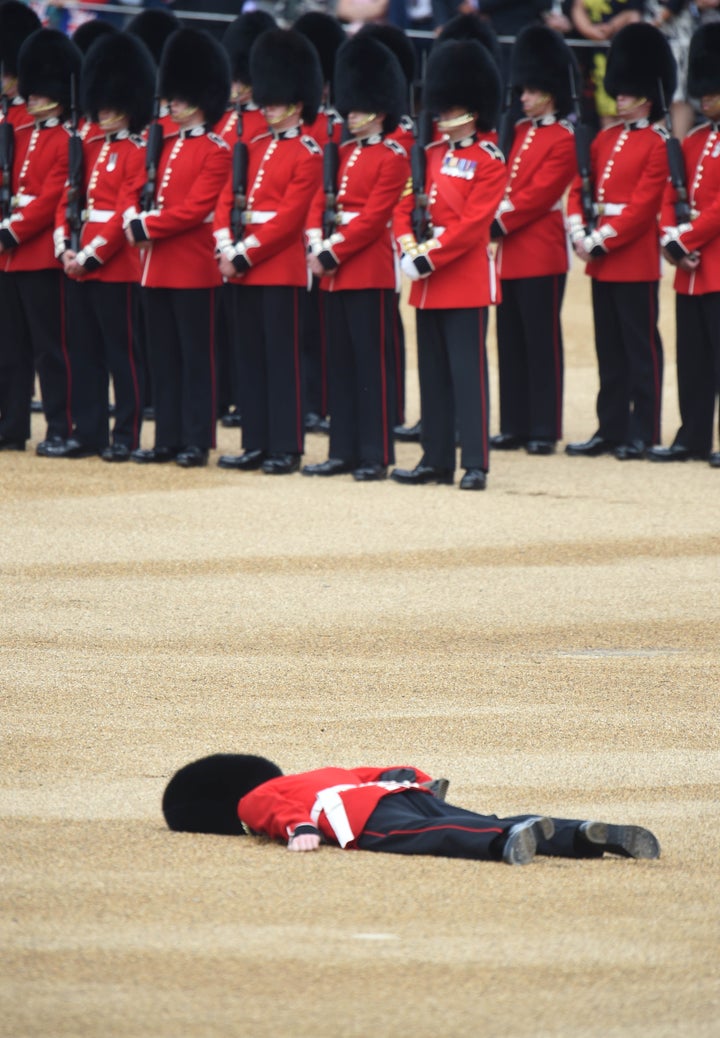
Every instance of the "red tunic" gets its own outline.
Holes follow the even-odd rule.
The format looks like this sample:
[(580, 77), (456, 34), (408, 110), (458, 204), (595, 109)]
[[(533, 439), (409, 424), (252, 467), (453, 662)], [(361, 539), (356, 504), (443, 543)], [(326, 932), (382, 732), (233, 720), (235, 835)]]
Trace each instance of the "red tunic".
[(689, 254), (698, 250), (701, 262), (695, 271), (690, 272), (677, 268), (674, 283), (675, 292), (687, 295), (700, 295), (720, 291), (720, 125), (710, 123), (698, 127), (685, 137), (683, 146), (689, 202), (692, 211), (690, 224), (683, 224), (678, 229), (673, 207), (676, 192), (669, 183), (664, 200), (662, 224), (666, 232), (672, 227), (672, 237), (678, 239)]
[[(658, 281), (660, 276), (660, 255), (658, 223), (664, 190), (669, 173), (666, 151), (667, 132), (642, 120), (637, 123), (611, 126), (598, 134), (591, 145), (591, 166), (598, 220), (594, 238), (608, 254), (587, 262), (586, 273), (598, 281), (611, 282)], [(579, 174), (573, 182), (568, 201), (568, 211), (571, 233), (575, 239), (583, 222)]]
[(239, 140), (247, 144), (258, 135), (267, 132), (267, 123), (260, 109), (253, 105), (242, 105), (241, 109), (242, 119), (242, 132), (238, 138), (237, 129), (238, 114), (235, 107), (227, 111), (215, 126), (215, 132), (224, 139), (231, 148)]
[(0, 256), (3, 271), (27, 271), (60, 268), (54, 253), (53, 230), (57, 205), (64, 188), (68, 171), (68, 130), (56, 119), (49, 119), (44, 122), (36, 124), (30, 132), (22, 135), (23, 148), (18, 151), (16, 137), (15, 176), (16, 189), (11, 216), (0, 224), (7, 247), (10, 239), (18, 244)]
[(145, 251), (142, 285), (149, 287), (182, 288), (210, 288), (222, 283), (215, 258), (212, 225), (214, 207), (230, 166), (230, 150), (222, 139), (199, 126), (165, 139), (159, 165), (157, 207), (145, 213), (135, 214), (151, 244)]
[[(78, 260), (83, 265), (89, 258), (98, 261), (101, 266), (84, 274), (81, 280), (97, 280), (105, 282), (121, 282), (140, 281), (141, 263), (139, 251), (127, 242), (123, 227), (123, 214), (138, 207), (140, 192), (145, 182), (145, 144), (141, 137), (122, 131), (116, 134), (96, 136), (86, 139), (83, 144), (86, 206), (84, 211)], [(61, 255), (67, 246), (70, 232), (66, 217), (67, 191), (62, 196), (56, 214), (55, 240), (56, 254)]]
[(497, 254), (498, 273), (502, 279), (530, 278), (565, 273), (569, 265), (568, 243), (563, 213), (563, 196), (577, 170), (573, 130), (569, 123), (557, 120), (553, 116), (537, 120), (524, 119), (516, 124), (515, 135), (508, 163), (508, 179), (496, 218), (506, 235), (501, 238)]
[[(502, 154), (491, 141), (470, 139), (452, 148), (446, 141), (428, 146), (426, 184), (429, 197), (429, 209), (435, 237), (429, 244), (427, 255), (435, 271), (429, 276), (412, 284), (409, 303), (421, 309), (447, 309), (483, 307), (500, 301), (494, 261), (489, 249), (490, 228), (505, 187), (506, 169)], [(407, 194), (396, 210), (395, 233), (404, 249), (412, 236), (413, 195)]]
[(329, 767), (299, 774), (281, 776), (261, 784), (241, 799), (238, 805), (238, 817), (252, 832), (287, 841), (298, 825), (314, 825), (329, 842), (352, 848), (378, 803), (383, 797), (410, 788), (420, 788), (417, 784), (429, 780), (430, 776), (416, 769), (416, 783), (384, 781), (380, 778), (389, 768), (358, 767), (351, 770)]
[[(395, 289), (397, 280), (392, 224), (393, 213), (405, 186), (410, 172), (409, 161), (403, 148), (394, 140), (384, 139), (378, 134), (362, 144), (350, 140), (342, 145), (338, 179), (338, 229), (325, 243), (339, 264), (336, 272), (320, 280), (321, 289), (331, 291), (350, 289)], [(308, 219), (308, 235), (310, 239), (320, 236), (324, 209), (324, 193), (321, 186), (313, 200)]]
[(250, 142), (248, 160), (248, 190), (245, 233), (238, 246), (234, 246), (231, 231), (231, 215), (233, 204), (232, 171), (227, 179), (216, 209), (214, 230), (218, 248), (227, 254), (243, 254), (250, 267), (238, 283), (249, 285), (307, 286), (308, 280), (304, 235), (309, 205), (322, 179), (322, 153), (315, 140), (291, 130), (277, 135), (269, 132)]

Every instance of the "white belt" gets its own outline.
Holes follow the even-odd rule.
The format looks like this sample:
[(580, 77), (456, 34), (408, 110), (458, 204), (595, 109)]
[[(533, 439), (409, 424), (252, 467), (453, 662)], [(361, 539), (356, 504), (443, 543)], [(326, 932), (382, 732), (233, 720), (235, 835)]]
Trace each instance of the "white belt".
[(246, 210), (243, 214), (243, 224), (247, 225), (256, 224), (263, 224), (268, 222), (276, 217), (277, 213), (276, 211), (268, 211)]
[(320, 814), (324, 812), (328, 823), (342, 848), (356, 838), (356, 834), (353, 833), (340, 794), (345, 791), (369, 786), (380, 787), (387, 791), (414, 788), (420, 788), (417, 783), (389, 781), (380, 781), (374, 782), (336, 785), (317, 792), (316, 799), (310, 814), (313, 824), (317, 826)]
[(359, 212), (343, 210), (339, 210), (337, 214), (337, 225), (346, 225), (359, 216)]
[(616, 216), (621, 215), (626, 207), (626, 204), (606, 203), (602, 202), (600, 203), (596, 203), (594, 207), (596, 215), (601, 216)]
[(84, 211), (82, 215), (84, 220), (89, 223), (105, 223), (110, 221), (117, 213), (113, 210), (104, 210), (91, 208)]
[(14, 206), (18, 208), (23, 208), (36, 200), (37, 196), (35, 196), (23, 193), (18, 193), (12, 200)]

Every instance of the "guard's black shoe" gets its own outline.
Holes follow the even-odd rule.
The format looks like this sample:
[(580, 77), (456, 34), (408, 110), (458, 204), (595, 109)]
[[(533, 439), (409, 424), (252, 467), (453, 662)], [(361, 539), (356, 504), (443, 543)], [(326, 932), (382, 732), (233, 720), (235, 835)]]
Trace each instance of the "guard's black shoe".
[(190, 445), (182, 449), (177, 455), (175, 459), (176, 463), (182, 467), (202, 467), (207, 465), (209, 452), (207, 448), (200, 447), (195, 445)]
[(105, 447), (101, 452), (101, 457), (104, 461), (111, 462), (125, 462), (129, 460), (131, 456), (131, 448), (124, 444), (118, 443)]
[(248, 450), (238, 455), (221, 455), (218, 460), (218, 466), (225, 469), (235, 469), (245, 471), (249, 471), (259, 469), (262, 465), (266, 457), (266, 452), (262, 450)]
[(421, 437), (422, 425), (420, 420), (413, 425), (409, 426), (396, 426), (393, 431), (394, 437), (398, 442), (419, 442)]
[(510, 828), (503, 848), (502, 859), (505, 863), (512, 865), (525, 865), (531, 862), (535, 855), (538, 843), (542, 840), (550, 839), (554, 833), (554, 823), (551, 818), (540, 816), (534, 816), (517, 823)]
[(75, 459), (90, 457), (99, 454), (97, 448), (90, 447), (73, 436), (59, 443), (50, 443), (43, 454), (47, 457)]
[(622, 461), (633, 460), (641, 460), (645, 458), (647, 446), (643, 441), (635, 440), (629, 443), (618, 445), (613, 452), (615, 458)]
[(537, 439), (533, 439), (528, 441), (525, 448), (527, 453), (531, 455), (550, 455), (555, 453), (556, 447), (556, 442), (552, 440)]
[(391, 474), (391, 478), (398, 483), (409, 485), (420, 485), (432, 483), (452, 485), (454, 478), (453, 470), (420, 464), (411, 470), (396, 468)]
[(40, 442), (36, 447), (36, 454), (39, 456), (53, 456), (53, 454), (49, 453), (51, 450), (57, 450), (63, 447), (66, 442), (65, 438), (58, 435), (53, 435)]
[(580, 831), (585, 840), (594, 845), (603, 847), (605, 851), (626, 857), (638, 859), (657, 859), (660, 855), (660, 845), (653, 833), (646, 829), (635, 826), (621, 826), (600, 822), (586, 821), (581, 824)]
[(519, 449), (525, 446), (527, 442), (525, 438), (509, 433), (501, 433), (492, 436), (489, 441), (491, 449), (510, 451)]
[(220, 421), (221, 425), (226, 428), (238, 428), (242, 426), (242, 416), (238, 410), (231, 410), (221, 416)]
[(380, 481), (385, 480), (387, 476), (387, 467), (379, 464), (365, 464), (354, 469), (353, 474), (354, 479), (359, 482)]
[(292, 453), (272, 453), (262, 462), (262, 471), (266, 474), (290, 474), (298, 471), (300, 467), (300, 455)]
[(177, 449), (168, 447), (156, 447), (148, 449), (138, 448), (131, 453), (131, 460), (137, 463), (144, 464), (166, 463), (175, 460), (178, 453)]
[(26, 441), (23, 439), (15, 439), (7, 438), (1, 435), (0, 436), (0, 451), (26, 451)]
[(710, 466), (716, 468), (720, 468), (720, 452), (712, 452), (709, 457), (709, 462)]
[(565, 448), (565, 453), (571, 456), (578, 456), (593, 457), (613, 453), (618, 445), (615, 441), (609, 440), (596, 433), (588, 441), (568, 443)]
[(41, 400), (32, 399), (31, 404), (31, 413), (43, 413), (43, 405)]
[(486, 472), (477, 468), (472, 468), (466, 470), (460, 481), (459, 488), (462, 490), (483, 490), (486, 488), (487, 480)]
[(651, 447), (646, 451), (646, 456), (649, 460), (659, 462), (683, 462), (689, 460), (708, 460), (709, 456), (709, 452), (693, 451), (679, 443), (674, 443), (668, 447), (656, 446)]
[(316, 433), (328, 433), (330, 426), (329, 419), (315, 412), (309, 412), (305, 415), (304, 422), (304, 427), (307, 432)]
[(337, 475), (349, 473), (353, 471), (356, 467), (354, 462), (350, 462), (337, 458), (329, 458), (321, 463), (313, 464), (304, 466), (302, 470), (303, 474), (309, 476), (331, 477)]

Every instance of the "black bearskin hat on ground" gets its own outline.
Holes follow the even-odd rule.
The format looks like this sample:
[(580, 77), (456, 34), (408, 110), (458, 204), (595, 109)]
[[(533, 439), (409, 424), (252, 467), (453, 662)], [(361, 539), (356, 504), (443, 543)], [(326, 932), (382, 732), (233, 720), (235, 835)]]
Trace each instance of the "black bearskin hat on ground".
[(159, 71), (159, 91), (161, 96), (169, 100), (181, 100), (202, 110), (207, 124), (214, 125), (224, 113), (230, 95), (231, 75), (229, 59), (221, 44), (203, 30), (184, 28), (174, 33), (168, 40), (163, 50)]
[(297, 19), (293, 25), (293, 29), (307, 38), (314, 46), (319, 56), (324, 82), (332, 84), (333, 80), (336, 54), (339, 48), (345, 41), (346, 35), (339, 21), (330, 15), (320, 11), (308, 11)]
[(110, 109), (128, 116), (130, 133), (138, 134), (151, 122), (156, 73), (156, 67), (149, 51), (139, 38), (126, 32), (115, 32), (96, 39), (86, 55), (83, 67), (83, 111), (88, 112), (93, 120), (97, 122), (99, 109)]
[(24, 3), (19, 0), (5, 0), (0, 6), (0, 60), (5, 75), (13, 77), (17, 76), (18, 69), (17, 64), (20, 47), (26, 38), (42, 26), (36, 13)]
[(257, 786), (281, 775), (281, 769), (268, 759), (253, 755), (215, 754), (190, 763), (177, 771), (168, 784), (163, 794), (162, 811), (170, 830), (227, 835), (241, 835), (244, 831), (238, 817), (237, 808), (239, 800)]
[(386, 134), (394, 130), (407, 107), (407, 84), (400, 64), (393, 52), (371, 35), (359, 33), (341, 46), (336, 59), (335, 84), (335, 105), (339, 113), (346, 119), (349, 112), (386, 113), (382, 128)]
[(720, 92), (720, 21), (703, 25), (697, 29), (692, 38), (689, 51), (688, 82), (688, 92), (690, 96), (698, 98)]
[(232, 76), (233, 81), (241, 83), (247, 86), (251, 85), (249, 66), (249, 57), (252, 46), (256, 40), (262, 33), (277, 28), (277, 24), (270, 14), (261, 10), (254, 10), (241, 15), (228, 25), (222, 39), (222, 43), (230, 59)]
[(415, 77), (415, 52), (412, 42), (403, 30), (391, 24), (383, 24), (367, 23), (358, 31), (357, 36), (370, 36), (377, 40), (391, 51), (397, 59), (400, 65), (408, 87), (413, 84)]
[(83, 54), (86, 54), (96, 39), (102, 36), (118, 33), (116, 27), (107, 21), (96, 18), (81, 24), (74, 32), (71, 37), (72, 41), (80, 49)]
[(491, 24), (474, 13), (458, 15), (448, 21), (443, 27), (437, 38), (436, 43), (440, 43), (450, 40), (474, 39), (481, 43), (492, 56), (499, 68), (501, 55), (497, 36)]
[(79, 91), (82, 54), (78, 47), (60, 31), (42, 28), (30, 35), (22, 45), (18, 57), (18, 90), (21, 96), (27, 100), (32, 94), (47, 97), (59, 103), (67, 114), (71, 108), (71, 81), (74, 76)]
[(294, 30), (286, 29), (277, 29), (262, 34), (253, 46), (250, 57), (250, 71), (254, 101), (258, 106), (285, 105), (299, 104), (302, 109), (302, 123), (311, 124), (316, 118), (322, 97), (323, 85), (322, 72), (317, 51), (307, 38)]
[(475, 114), (478, 130), (487, 131), (496, 128), (501, 94), (501, 82), (497, 66), (488, 51), (476, 40), (450, 40), (434, 47), (428, 61), (423, 99), (425, 107), (436, 115), (455, 107), (462, 107)]
[(178, 17), (169, 10), (162, 8), (149, 8), (142, 11), (129, 20), (124, 29), (128, 32), (138, 37), (143, 41), (150, 51), (156, 64), (159, 65), (165, 43), (172, 34), (182, 27), (182, 23)]
[(640, 22), (627, 25), (617, 33), (611, 44), (608, 56), (604, 84), (606, 92), (615, 99), (620, 95), (646, 98), (652, 102), (650, 121), (658, 121), (663, 115), (658, 81), (662, 82), (666, 105), (670, 105), (677, 83), (677, 67), (669, 44), (663, 33), (649, 23)]
[(580, 74), (571, 50), (559, 34), (545, 25), (526, 26), (518, 35), (511, 57), (511, 85), (519, 92), (526, 88), (542, 91), (552, 95), (555, 100), (557, 113), (562, 117), (568, 116), (573, 106), (570, 76), (580, 90)]

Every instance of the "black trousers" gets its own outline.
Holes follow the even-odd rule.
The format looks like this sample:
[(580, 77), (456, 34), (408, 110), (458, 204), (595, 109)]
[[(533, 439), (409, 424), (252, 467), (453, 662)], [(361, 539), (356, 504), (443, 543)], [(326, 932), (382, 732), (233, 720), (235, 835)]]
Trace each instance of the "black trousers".
[(147, 334), (147, 350), (153, 387), (155, 414), (155, 446), (173, 448), (196, 446), (207, 449), (215, 446), (216, 398), (214, 346), (215, 289), (187, 289), (147, 288), (144, 298)]
[(663, 349), (658, 327), (658, 282), (600, 282), (593, 279), (592, 290), (596, 350), (599, 368), (600, 387), (597, 399), (598, 431), (603, 438), (620, 443), (640, 441), (646, 444), (658, 443), (660, 439), (661, 401), (663, 369)]
[(674, 441), (698, 453), (711, 451), (716, 397), (720, 391), (720, 292), (696, 296), (676, 294), (677, 374), (681, 426)]
[(64, 315), (66, 279), (60, 270), (6, 272), (1, 275), (0, 300), (2, 307), (2, 333), (0, 349), (0, 434), (7, 439), (26, 440), (30, 437), (30, 409), (36, 370), (39, 378), (48, 436), (69, 437), (71, 430), (71, 370), (65, 335)]
[(461, 467), (489, 470), (488, 435), (489, 417), (488, 378), (486, 347), (487, 308), (417, 310), (418, 367), (420, 386), (422, 429), (423, 464), (454, 471), (456, 428), (459, 432), (461, 451)]
[[(484, 815), (454, 806), (417, 790), (410, 790), (383, 797), (369, 818), (357, 842), (358, 849), (401, 854), (421, 854), (445, 857), (481, 860), (500, 860), (508, 831), (514, 824), (533, 816), (524, 815), (502, 818), (492, 815)], [(550, 839), (539, 841), (537, 852), (545, 855), (576, 858), (595, 858), (603, 856), (603, 849), (577, 837), (581, 820), (554, 819), (555, 833)]]
[(216, 359), (217, 407), (217, 415), (224, 415), (233, 407), (239, 410), (239, 380), (237, 370), (237, 356), (235, 346), (233, 288), (225, 282), (216, 294), (215, 355)]
[(112, 378), (115, 406), (113, 442), (134, 449), (139, 445), (144, 397), (143, 370), (137, 339), (138, 317), (138, 286), (133, 283), (68, 280), (66, 288), (67, 306), (67, 337), (73, 375), (71, 396), (73, 425), (77, 438), (87, 446), (102, 449), (109, 442), (109, 418), (108, 397), (109, 379)]
[(350, 462), (386, 466), (394, 461), (393, 425), (395, 418), (395, 359), (393, 345), (393, 329), (395, 294), (393, 289), (362, 289), (324, 293), (328, 339), (328, 378), (331, 421), (329, 455)]
[(329, 412), (327, 358), (327, 340), (325, 322), (323, 297), (326, 293), (321, 293), (319, 286), (319, 279), (313, 277), (311, 287), (305, 302), (302, 338), (302, 361), (304, 380), (304, 397), (306, 410), (325, 418)]
[(304, 441), (304, 412), (301, 352), (303, 311), (306, 291), (297, 287), (241, 285), (234, 289), (235, 328), (240, 379), (240, 401), (243, 421), (242, 442), (245, 450), (261, 450), (271, 453), (303, 454)]
[(392, 343), (394, 363), (395, 393), (395, 410), (393, 425), (404, 425), (406, 418), (405, 414), (406, 398), (405, 392), (406, 368), (406, 355), (404, 325), (403, 326), (400, 304), (400, 294), (395, 291), (394, 296), (393, 321), (393, 334)]
[(563, 343), (560, 317), (566, 279), (565, 274), (540, 277), (502, 280), (502, 302), (497, 309), (497, 327), (500, 409), (500, 429), (504, 433), (529, 440), (557, 441), (562, 438), (563, 364)]

